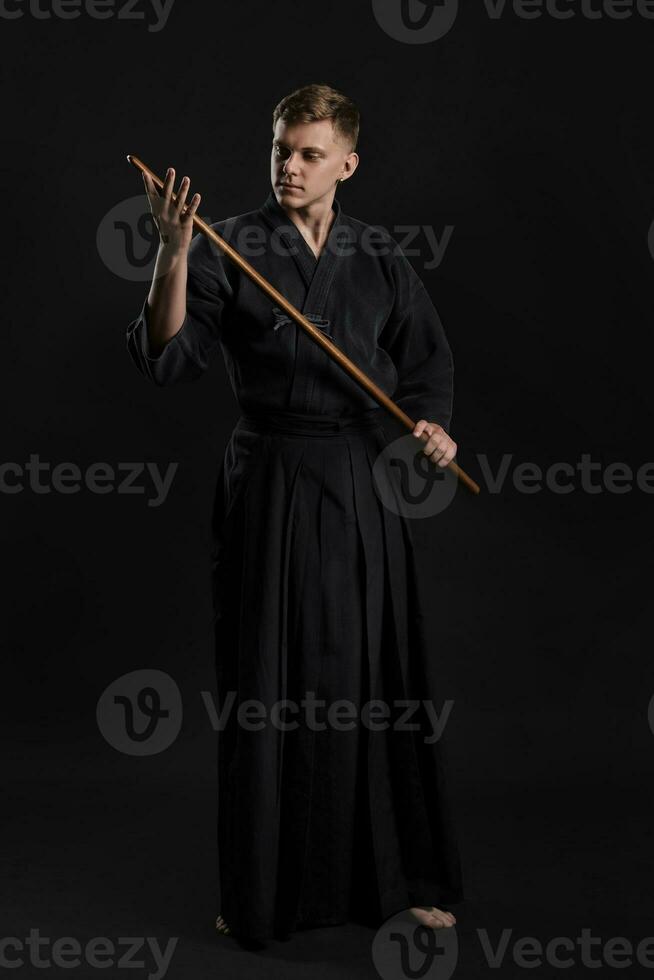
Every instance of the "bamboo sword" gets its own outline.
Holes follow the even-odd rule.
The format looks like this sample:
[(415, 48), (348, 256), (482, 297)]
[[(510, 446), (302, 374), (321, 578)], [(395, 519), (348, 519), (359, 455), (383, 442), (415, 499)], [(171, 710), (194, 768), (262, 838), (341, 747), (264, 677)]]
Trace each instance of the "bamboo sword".
[[(217, 245), (263, 292), (289, 315), (325, 352), (385, 409), (411, 431), (415, 428), (415, 422), (327, 337), (261, 275), (235, 250), (198, 216), (193, 215), (193, 225)], [(452, 460), (446, 465), (460, 481), (475, 494), (480, 493), (480, 487)], [(140, 171), (147, 174), (159, 189), (163, 189), (163, 181), (136, 156), (129, 154), (126, 159)], [(425, 443), (430, 436), (424, 431), (419, 438)], [(176, 200), (177, 195), (173, 192), (172, 197)]]

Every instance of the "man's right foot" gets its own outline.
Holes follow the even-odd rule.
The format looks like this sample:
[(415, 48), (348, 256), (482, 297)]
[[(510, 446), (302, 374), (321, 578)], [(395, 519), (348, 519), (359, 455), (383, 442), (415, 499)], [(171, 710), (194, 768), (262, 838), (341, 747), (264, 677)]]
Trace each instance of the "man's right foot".
[(218, 932), (225, 935), (230, 935), (230, 930), (226, 923), (221, 915), (219, 915), (216, 920), (215, 927)]

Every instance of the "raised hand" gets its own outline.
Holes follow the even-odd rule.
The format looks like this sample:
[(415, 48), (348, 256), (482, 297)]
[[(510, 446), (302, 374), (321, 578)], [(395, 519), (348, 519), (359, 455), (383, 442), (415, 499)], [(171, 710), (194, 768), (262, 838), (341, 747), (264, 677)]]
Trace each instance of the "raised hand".
[(172, 253), (182, 253), (187, 252), (191, 242), (193, 229), (193, 217), (200, 203), (201, 195), (196, 192), (187, 206), (186, 200), (190, 185), (190, 179), (185, 175), (180, 183), (176, 199), (172, 198), (175, 175), (175, 168), (168, 168), (161, 194), (152, 180), (146, 173), (142, 174), (153, 218), (159, 232), (161, 245)]

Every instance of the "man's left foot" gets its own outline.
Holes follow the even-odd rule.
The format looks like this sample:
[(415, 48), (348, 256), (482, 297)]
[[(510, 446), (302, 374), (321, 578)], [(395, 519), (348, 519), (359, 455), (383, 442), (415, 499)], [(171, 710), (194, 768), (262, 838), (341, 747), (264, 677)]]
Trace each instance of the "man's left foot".
[(456, 918), (452, 913), (441, 910), (432, 906), (430, 907), (410, 907), (409, 912), (424, 926), (437, 929), (444, 928), (452, 928), (456, 923)]

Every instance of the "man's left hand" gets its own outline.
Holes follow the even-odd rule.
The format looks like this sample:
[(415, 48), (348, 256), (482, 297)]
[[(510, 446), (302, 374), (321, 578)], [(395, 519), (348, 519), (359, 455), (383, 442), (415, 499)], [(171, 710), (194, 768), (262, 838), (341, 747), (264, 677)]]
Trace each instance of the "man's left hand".
[(438, 423), (420, 419), (416, 424), (412, 434), (416, 437), (420, 437), (422, 433), (426, 431), (430, 437), (422, 446), (422, 451), (433, 462), (442, 467), (447, 466), (456, 455), (457, 445), (448, 434)]

